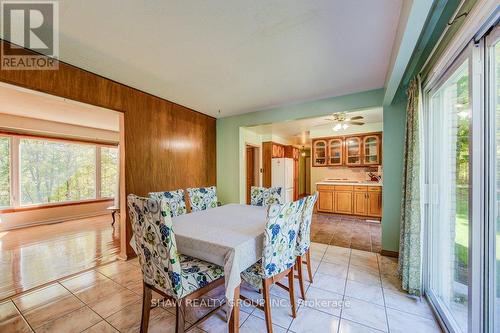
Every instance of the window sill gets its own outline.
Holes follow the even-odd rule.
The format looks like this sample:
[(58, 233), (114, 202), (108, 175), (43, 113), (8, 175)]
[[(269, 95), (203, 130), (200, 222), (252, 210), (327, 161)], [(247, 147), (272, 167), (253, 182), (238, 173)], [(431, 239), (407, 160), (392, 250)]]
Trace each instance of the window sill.
[(102, 198), (98, 199), (93, 199), (80, 201), (66, 202), (50, 204), (45, 204), (33, 205), (15, 208), (10, 208), (0, 209), (0, 213), (9, 213), (29, 211), (36, 210), (51, 208), (70, 206), (88, 204), (103, 202), (113, 202), (115, 198)]

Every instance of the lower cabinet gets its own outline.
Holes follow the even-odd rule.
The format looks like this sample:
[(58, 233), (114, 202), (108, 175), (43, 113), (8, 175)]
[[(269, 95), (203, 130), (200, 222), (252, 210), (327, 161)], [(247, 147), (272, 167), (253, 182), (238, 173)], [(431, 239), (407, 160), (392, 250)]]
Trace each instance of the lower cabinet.
[(319, 211), (328, 212), (334, 212), (334, 203), (333, 205), (334, 199), (334, 195), (333, 191), (321, 191), (320, 193), (319, 191), (318, 205), (318, 209)]
[(382, 197), (380, 186), (361, 186), (339, 185), (318, 185), (317, 190), (319, 195), (317, 208), (319, 212), (324, 212), (344, 214), (366, 216), (381, 217)]
[(351, 191), (335, 191), (334, 194), (334, 211), (335, 213), (346, 214), (353, 214), (352, 205), (353, 192)]

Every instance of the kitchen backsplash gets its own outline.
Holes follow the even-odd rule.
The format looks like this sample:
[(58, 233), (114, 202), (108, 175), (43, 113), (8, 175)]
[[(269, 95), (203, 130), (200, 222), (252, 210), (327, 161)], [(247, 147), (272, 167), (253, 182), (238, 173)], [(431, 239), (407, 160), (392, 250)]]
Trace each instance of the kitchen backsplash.
[(351, 168), (343, 167), (330, 167), (323, 171), (323, 175), (328, 176), (325, 178), (334, 178), (354, 180), (359, 180), (361, 181), (370, 179), (371, 178), (367, 175), (369, 172), (378, 173), (378, 167), (359, 167), (355, 168), (349, 167)]

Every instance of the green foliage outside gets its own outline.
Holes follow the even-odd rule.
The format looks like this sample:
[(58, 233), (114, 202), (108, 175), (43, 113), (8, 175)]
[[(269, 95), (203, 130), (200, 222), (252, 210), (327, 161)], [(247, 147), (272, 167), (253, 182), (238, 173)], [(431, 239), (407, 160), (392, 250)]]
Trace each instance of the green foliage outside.
[(0, 207), (5, 207), (10, 205), (10, 152), (10, 139), (6, 137), (0, 137)]

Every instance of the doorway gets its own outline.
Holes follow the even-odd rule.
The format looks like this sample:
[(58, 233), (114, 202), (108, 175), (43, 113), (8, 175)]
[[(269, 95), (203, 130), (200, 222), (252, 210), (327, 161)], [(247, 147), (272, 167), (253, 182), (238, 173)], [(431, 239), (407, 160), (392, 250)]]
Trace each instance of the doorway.
[(260, 186), (261, 183), (260, 178), (260, 147), (253, 146), (246, 144), (246, 151), (245, 155), (246, 161), (246, 203), (250, 205), (251, 199), (251, 186)]

